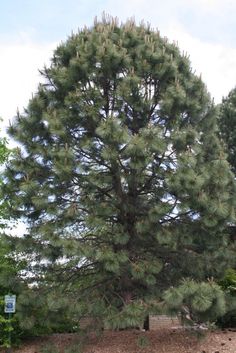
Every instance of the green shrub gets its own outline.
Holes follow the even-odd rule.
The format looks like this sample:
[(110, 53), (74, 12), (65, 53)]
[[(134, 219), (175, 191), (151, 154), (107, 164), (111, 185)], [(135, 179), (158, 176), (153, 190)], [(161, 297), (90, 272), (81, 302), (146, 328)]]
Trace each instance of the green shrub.
[(236, 270), (234, 269), (227, 269), (225, 272), (225, 274), (222, 280), (219, 281), (220, 286), (226, 291), (227, 291), (231, 294), (236, 296)]
[(19, 344), (21, 336), (22, 336), (23, 332), (20, 327), (19, 324), (17, 317), (15, 315), (11, 315), (11, 317), (4, 313), (4, 297), (1, 297), (0, 300), (0, 346), (3, 347), (10, 347), (11, 345), (15, 345)]
[(150, 343), (148, 337), (144, 335), (140, 335), (142, 336), (139, 336), (136, 342), (137, 346), (142, 349), (147, 347)]
[(234, 269), (227, 269), (224, 276), (219, 282), (220, 285), (225, 292), (226, 296), (226, 312), (223, 316), (219, 317), (217, 321), (217, 325), (222, 328), (232, 327), (236, 327), (236, 270)]

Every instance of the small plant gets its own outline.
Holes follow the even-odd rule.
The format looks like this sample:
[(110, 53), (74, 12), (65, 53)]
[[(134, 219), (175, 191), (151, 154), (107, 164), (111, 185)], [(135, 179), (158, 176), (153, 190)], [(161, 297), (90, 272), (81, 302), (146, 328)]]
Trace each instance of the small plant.
[(149, 344), (150, 343), (148, 337), (144, 335), (142, 335), (138, 337), (137, 342), (136, 342), (138, 347), (142, 349), (147, 347)]

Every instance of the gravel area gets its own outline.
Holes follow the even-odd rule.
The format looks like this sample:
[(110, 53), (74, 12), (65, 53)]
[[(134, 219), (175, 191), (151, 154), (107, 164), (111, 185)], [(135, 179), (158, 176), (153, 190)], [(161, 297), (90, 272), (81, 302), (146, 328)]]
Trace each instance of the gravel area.
[(180, 329), (172, 330), (166, 330), (159, 331), (151, 331), (143, 332), (135, 330), (123, 331), (106, 331), (100, 336), (91, 335), (85, 339), (85, 344), (83, 350), (80, 350), (78, 344), (80, 340), (79, 336), (72, 334), (54, 334), (54, 335), (30, 340), (17, 349), (13, 349), (13, 353), (90, 353), (236, 353), (236, 332), (231, 330), (209, 332), (203, 337), (197, 338), (195, 334)]

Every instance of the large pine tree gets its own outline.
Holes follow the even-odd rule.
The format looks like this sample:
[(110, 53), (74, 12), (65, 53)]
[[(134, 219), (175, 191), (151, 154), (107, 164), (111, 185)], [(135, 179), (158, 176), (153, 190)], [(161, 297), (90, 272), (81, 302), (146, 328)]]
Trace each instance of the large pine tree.
[[(216, 278), (226, 265), (224, 253), (228, 240), (224, 230), (225, 222), (234, 216), (232, 201), (234, 194), (234, 182), (216, 133), (216, 115), (214, 107), (203, 83), (192, 71), (188, 57), (180, 54), (178, 47), (160, 36), (158, 32), (143, 24), (137, 26), (132, 20), (120, 25), (115, 19), (105, 18), (100, 22), (95, 22), (93, 27), (84, 29), (73, 35), (55, 50), (50, 66), (41, 71), (44, 80), (23, 114), (19, 114), (8, 131), (20, 145), (18, 153), (9, 163), (7, 173), (7, 195), (12, 205), (11, 214), (26, 220), (28, 225), (28, 233), (19, 240), (19, 250), (29, 258), (30, 281), (46, 284), (51, 291), (47, 301), (57, 308), (65, 306), (73, 312), (103, 318), (113, 327), (135, 324), (159, 303), (168, 288), (178, 286), (183, 287), (183, 278), (191, 278), (195, 281), (184, 282), (186, 287), (196, 289), (188, 292), (190, 307), (192, 298), (195, 302), (195, 310), (206, 311), (216, 302), (217, 291), (215, 285), (201, 283), (211, 277)], [(164, 297), (170, 307), (184, 306), (184, 293), (181, 299), (167, 291)], [(202, 289), (196, 290), (197, 281)]]

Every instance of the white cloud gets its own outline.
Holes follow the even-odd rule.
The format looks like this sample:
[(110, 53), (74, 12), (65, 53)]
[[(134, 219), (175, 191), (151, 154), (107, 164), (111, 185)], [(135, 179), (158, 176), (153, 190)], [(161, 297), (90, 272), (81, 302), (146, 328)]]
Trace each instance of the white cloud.
[(182, 0), (186, 3), (185, 4), (193, 5), (197, 7), (201, 7), (204, 11), (212, 10), (211, 11), (217, 12), (227, 7), (234, 6), (235, 8), (235, 4), (234, 0)]
[(26, 43), (24, 44), (11, 44), (13, 45), (0, 44), (0, 112), (0, 116), (4, 119), (4, 123), (8, 125), (8, 120), (12, 118), (16, 113), (18, 107), (21, 111), (25, 105), (26, 106), (31, 94), (35, 91), (40, 80), (38, 69), (42, 69), (43, 65), (49, 63), (49, 60), (52, 55), (52, 50), (56, 47), (55, 43), (48, 45), (39, 45), (32, 43)]
[(236, 86), (236, 48), (225, 46), (221, 44), (214, 44), (202, 41), (190, 35), (182, 28), (177, 24), (176, 24), (166, 29), (165, 33), (167, 37), (178, 42), (180, 49), (188, 53), (193, 67), (197, 74), (201, 74), (203, 80), (206, 84), (210, 93), (217, 103), (221, 102), (222, 96), (228, 95), (229, 91)]
[[(187, 12), (194, 14), (205, 13), (209, 13), (221, 15), (227, 11), (231, 10), (236, 9), (236, 4), (234, 0), (167, 0), (163, 1), (159, 0), (119, 0), (121, 1), (113, 0), (108, 0), (106, 4), (106, 11), (123, 19), (134, 15), (138, 18), (148, 19), (147, 18), (152, 19), (152, 24), (156, 20), (160, 21), (163, 14), (166, 16), (163, 19), (164, 22), (169, 21), (173, 18), (175, 18), (184, 10)], [(209, 21), (211, 20), (209, 17)]]

